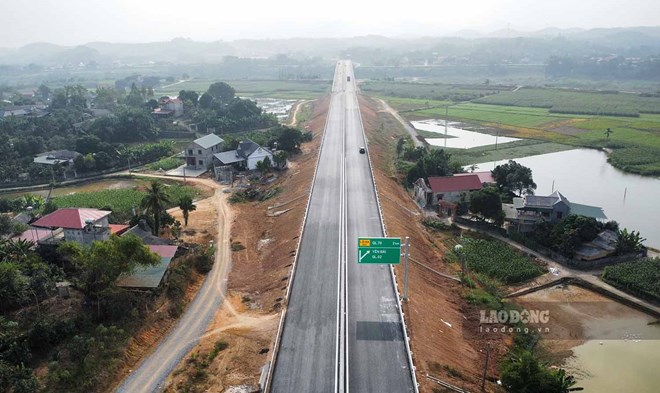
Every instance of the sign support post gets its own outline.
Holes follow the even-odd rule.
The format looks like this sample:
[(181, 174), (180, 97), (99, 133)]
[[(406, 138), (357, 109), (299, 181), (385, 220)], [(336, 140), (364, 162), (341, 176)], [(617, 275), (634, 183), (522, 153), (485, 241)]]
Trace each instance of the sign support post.
[(406, 237), (405, 240), (404, 266), (404, 292), (403, 299), (408, 302), (408, 272), (409, 256), (410, 242), (409, 237)]

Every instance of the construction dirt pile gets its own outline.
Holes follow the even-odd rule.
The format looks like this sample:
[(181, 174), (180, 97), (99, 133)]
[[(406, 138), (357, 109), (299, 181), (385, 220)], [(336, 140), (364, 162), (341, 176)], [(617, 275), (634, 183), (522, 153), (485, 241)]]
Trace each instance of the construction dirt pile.
[(271, 359), (273, 346), (296, 249), (313, 176), (329, 103), (328, 97), (308, 103), (314, 116), (298, 126), (313, 132), (313, 140), (301, 146), (302, 152), (289, 158), (288, 170), (275, 173), (278, 179), (265, 185), (257, 185), (260, 189), (277, 190), (272, 198), (259, 202), (234, 203), (232, 207), (234, 218), (231, 231), (232, 265), (228, 280), (227, 298), (200, 342), (173, 373), (167, 385), (166, 391), (188, 391), (223, 392), (230, 388), (239, 391), (252, 392), (258, 385), (263, 366)]
[[(403, 305), (410, 336), (414, 362), (417, 369), (417, 378), (423, 392), (445, 391), (439, 385), (427, 378), (427, 374), (453, 385), (471, 391), (480, 391), (487, 338), (466, 333), (476, 331), (477, 326), (470, 326), (464, 315), (474, 315), (476, 306), (468, 304), (464, 297), (464, 289), (459, 282), (433, 272), (429, 268), (450, 276), (458, 276), (459, 266), (444, 262), (443, 255), (457, 242), (451, 233), (440, 232), (434, 233), (423, 226), (423, 213), (397, 178), (395, 166), (397, 140), (408, 135), (399, 122), (388, 112), (379, 110), (376, 103), (363, 95), (359, 100), (365, 131), (369, 139), (369, 150), (383, 211), (388, 237), (410, 237), (412, 262), (409, 267), (409, 301)], [(497, 363), (506, 352), (509, 344), (506, 338), (499, 336), (487, 336), (491, 343), (491, 354), (485, 391), (495, 391), (496, 387)], [(395, 269), (400, 292), (403, 292), (403, 265), (397, 265)]]

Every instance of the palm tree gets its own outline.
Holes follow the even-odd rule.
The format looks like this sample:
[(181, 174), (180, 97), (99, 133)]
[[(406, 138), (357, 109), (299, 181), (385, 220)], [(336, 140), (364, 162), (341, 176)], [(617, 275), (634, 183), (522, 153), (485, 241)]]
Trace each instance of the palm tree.
[(182, 211), (184, 220), (184, 225), (187, 226), (190, 211), (195, 211), (196, 207), (193, 203), (192, 197), (188, 196), (184, 196), (180, 199), (179, 203), (179, 207)]
[(146, 210), (149, 213), (153, 214), (154, 222), (153, 234), (157, 236), (160, 226), (160, 218), (161, 212), (171, 200), (163, 185), (160, 181), (155, 180), (152, 181), (147, 189), (147, 193), (142, 201), (142, 208)]
[(610, 134), (614, 133), (613, 132), (610, 128), (606, 128), (608, 129), (604, 132), (605, 134), (607, 139), (609, 140)]
[(559, 390), (558, 391), (562, 393), (566, 393), (576, 391), (582, 391), (585, 389), (581, 387), (575, 387), (576, 381), (573, 375), (566, 375), (565, 369), (559, 369), (555, 374), (555, 376)]

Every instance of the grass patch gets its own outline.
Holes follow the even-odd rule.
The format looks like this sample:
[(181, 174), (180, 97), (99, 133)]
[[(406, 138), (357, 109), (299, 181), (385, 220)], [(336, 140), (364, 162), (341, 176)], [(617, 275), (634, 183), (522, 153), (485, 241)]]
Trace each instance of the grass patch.
[(145, 165), (145, 168), (151, 171), (163, 170), (165, 171), (173, 169), (178, 167), (184, 163), (181, 159), (177, 158), (169, 157), (168, 158), (164, 158), (153, 163)]
[(575, 146), (550, 142), (546, 142), (537, 140), (521, 140), (499, 145), (496, 149), (494, 145), (477, 147), (469, 149), (448, 149), (451, 154), (453, 159), (465, 165), (510, 159), (521, 158), (535, 155), (544, 154), (574, 149)]

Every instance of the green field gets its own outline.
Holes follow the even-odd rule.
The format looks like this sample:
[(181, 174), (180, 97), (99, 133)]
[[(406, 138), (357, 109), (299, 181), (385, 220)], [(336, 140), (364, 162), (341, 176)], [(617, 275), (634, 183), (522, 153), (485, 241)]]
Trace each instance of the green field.
[(498, 93), (503, 88), (510, 89), (510, 86), (466, 85), (457, 85), (437, 83), (419, 83), (403, 82), (377, 81), (367, 81), (360, 84), (360, 89), (364, 92), (371, 95), (416, 99), (423, 100), (440, 101), (447, 100), (455, 102), (474, 100), (482, 97)]
[(469, 149), (446, 149), (452, 154), (452, 159), (464, 165), (487, 162), (504, 160), (514, 158), (519, 158), (562, 151), (573, 149), (574, 146), (558, 143), (527, 139), (499, 145), (496, 149), (494, 145), (478, 147)]
[[(130, 213), (133, 207), (139, 207), (142, 200), (146, 193), (139, 188), (132, 188), (128, 189), (106, 189), (94, 192), (83, 192), (55, 197), (54, 202), (58, 208), (71, 207), (104, 208), (108, 208), (115, 213), (125, 214)], [(167, 191), (173, 201), (168, 208), (176, 205), (182, 196), (190, 196), (194, 199), (200, 195), (199, 191), (193, 187), (183, 186), (176, 184), (171, 184), (167, 186)]]
[(642, 259), (606, 267), (603, 273), (603, 279), (607, 282), (627, 292), (649, 299), (660, 301), (660, 258), (646, 258)]
[(552, 113), (586, 114), (597, 115), (630, 116), (637, 116), (641, 113), (660, 113), (660, 97), (645, 97), (637, 94), (617, 93), (588, 92), (554, 89), (522, 88), (516, 91), (505, 91), (474, 100), (473, 102), (509, 106), (546, 108)]
[[(223, 80), (235, 89), (237, 96), (278, 98), (287, 99), (313, 99), (329, 92), (331, 87), (331, 81), (326, 80), (300, 81), (256, 80)], [(156, 89), (154, 93), (158, 96), (164, 95), (175, 96), (182, 90), (194, 90), (201, 94), (206, 91), (211, 84), (220, 80), (202, 80), (194, 79), (167, 87)]]
[(511, 284), (527, 280), (535, 277), (541, 275), (544, 271), (541, 267), (535, 264), (527, 257), (515, 251), (506, 244), (497, 240), (487, 240), (467, 238), (464, 242), (462, 251), (465, 257), (466, 263), (469, 269), (496, 279), (506, 284)]
[[(647, 175), (660, 175), (660, 114), (641, 114), (637, 117), (611, 116), (576, 115), (552, 113), (546, 108), (539, 108), (482, 104), (469, 102), (449, 106), (448, 119), (499, 129), (502, 135), (581, 147), (611, 148), (610, 163), (625, 171)], [(444, 120), (446, 108), (438, 102), (413, 99), (387, 98), (388, 102), (410, 120), (434, 118)], [(521, 151), (526, 155), (556, 151), (557, 145), (538, 146), (532, 151)], [(459, 153), (465, 157), (478, 156), (483, 150), (470, 149)], [(506, 156), (498, 152), (493, 157), (524, 157), (524, 155)], [(605, 134), (607, 127), (613, 131), (608, 140)], [(602, 94), (606, 96), (620, 96), (615, 94)], [(494, 150), (494, 147), (486, 147), (486, 150)], [(547, 146), (549, 150), (538, 150)]]

